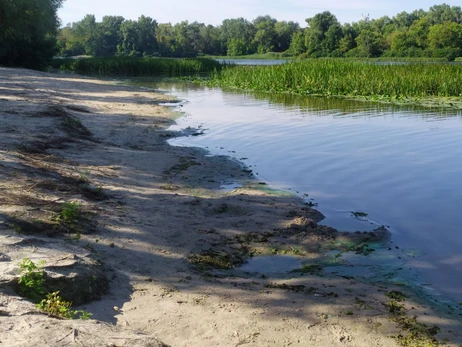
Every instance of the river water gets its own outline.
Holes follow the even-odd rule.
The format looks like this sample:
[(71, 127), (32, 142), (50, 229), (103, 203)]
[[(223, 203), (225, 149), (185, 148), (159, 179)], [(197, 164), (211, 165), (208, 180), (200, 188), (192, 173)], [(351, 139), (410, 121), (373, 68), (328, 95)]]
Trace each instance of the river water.
[[(178, 146), (190, 146), (206, 148), (213, 154), (224, 154), (237, 158), (253, 169), (256, 177), (276, 188), (291, 191), (305, 199), (318, 204), (317, 208), (327, 217), (322, 223), (344, 231), (371, 230), (381, 225), (387, 225), (392, 233), (393, 242), (399, 246), (405, 264), (415, 270), (435, 292), (462, 302), (462, 113), (458, 111), (419, 109), (360, 102), (331, 98), (317, 98), (235, 92), (189, 84), (156, 82), (144, 83), (146, 87), (164, 90), (185, 101), (180, 109), (184, 114), (171, 129), (199, 128), (203, 135), (174, 138), (169, 143)], [(351, 212), (366, 212), (367, 218), (356, 219)]]

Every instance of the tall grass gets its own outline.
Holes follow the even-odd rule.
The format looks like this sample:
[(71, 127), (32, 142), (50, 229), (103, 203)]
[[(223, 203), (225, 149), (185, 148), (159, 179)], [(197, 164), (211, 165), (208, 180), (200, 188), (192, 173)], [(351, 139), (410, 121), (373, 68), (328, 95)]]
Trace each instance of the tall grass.
[(284, 92), (307, 95), (367, 96), (390, 98), (455, 97), (462, 97), (462, 65), (437, 63), (431, 64), (376, 64), (368, 62), (348, 61), (337, 59), (320, 59), (288, 63), (283, 65), (265, 66), (230, 66), (215, 74), (212, 83), (219, 86), (258, 91), (271, 92)]
[(108, 76), (113, 75), (142, 76), (152, 76), (173, 77), (197, 75), (206, 74), (221, 69), (221, 64), (214, 60), (203, 58), (185, 58), (181, 59), (171, 58), (147, 58), (125, 57), (110, 57), (106, 58), (93, 58), (71, 59), (55, 59), (52, 64), (52, 68), (86, 74), (95, 74)]

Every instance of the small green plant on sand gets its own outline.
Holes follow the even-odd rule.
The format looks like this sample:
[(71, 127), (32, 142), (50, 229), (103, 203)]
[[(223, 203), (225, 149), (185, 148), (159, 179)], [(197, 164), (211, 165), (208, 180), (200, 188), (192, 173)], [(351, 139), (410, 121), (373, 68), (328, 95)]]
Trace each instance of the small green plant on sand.
[(28, 258), (24, 258), (19, 265), (20, 267), (20, 277), (18, 281), (19, 291), (18, 289), (19, 294), (27, 298), (36, 303), (38, 308), (52, 317), (64, 319), (74, 319), (78, 318), (83, 319), (89, 319), (92, 314), (81, 310), (71, 310), (71, 303), (64, 300), (59, 296), (59, 291), (47, 294), (44, 286), (45, 278), (45, 273), (43, 269), (45, 262), (40, 260), (37, 264)]
[(64, 319), (74, 319), (78, 318), (83, 319), (89, 319), (92, 314), (81, 310), (71, 310), (72, 303), (64, 300), (59, 295), (59, 291), (47, 294), (46, 298), (41, 301), (37, 306), (38, 308), (52, 317)]
[(44, 261), (41, 261), (36, 264), (28, 258), (24, 258), (19, 265), (20, 267), (20, 276), (18, 282), (19, 290), (19, 294), (29, 299), (34, 302), (39, 302), (43, 298), (45, 294), (44, 281), (44, 270), (43, 272)]
[(63, 203), (62, 209), (59, 216), (59, 219), (66, 223), (72, 223), (76, 221), (79, 217), (79, 210), (80, 206), (78, 203), (74, 202), (65, 202), (67, 203)]

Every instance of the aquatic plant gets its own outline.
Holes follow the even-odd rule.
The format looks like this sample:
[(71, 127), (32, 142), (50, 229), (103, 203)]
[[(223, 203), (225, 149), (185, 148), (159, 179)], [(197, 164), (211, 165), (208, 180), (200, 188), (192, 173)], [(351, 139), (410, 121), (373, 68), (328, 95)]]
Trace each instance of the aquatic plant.
[(461, 98), (462, 94), (462, 65), (456, 64), (435, 63), (429, 64), (423, 63), (379, 64), (368, 61), (356, 61), (337, 59), (315, 59), (270, 66), (228, 66), (215, 73), (211, 84), (224, 87), (266, 92), (289, 93), (308, 95), (339, 96), (354, 97), (365, 97), (369, 100), (376, 100), (385, 99), (398, 101), (405, 98), (451, 97)]
[(213, 59), (199, 58), (148, 58), (126, 57), (108, 57), (104, 58), (63, 59), (55, 59), (52, 63), (52, 68), (84, 74), (113, 75), (144, 76), (160, 76), (173, 77), (197, 75), (208, 73), (221, 69), (221, 64)]

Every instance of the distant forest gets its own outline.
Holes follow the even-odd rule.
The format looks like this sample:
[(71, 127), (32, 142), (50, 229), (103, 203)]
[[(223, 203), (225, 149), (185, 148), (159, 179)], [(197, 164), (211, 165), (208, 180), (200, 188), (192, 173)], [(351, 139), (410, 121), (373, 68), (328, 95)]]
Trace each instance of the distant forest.
[(326, 57), (418, 57), (454, 59), (462, 56), (462, 7), (444, 4), (432, 6), (428, 11), (418, 10), (411, 13), (402, 12), (391, 18), (387, 16), (376, 19), (365, 17), (357, 22), (341, 24), (333, 14), (327, 11), (306, 19), (307, 27), (302, 29), (297, 22), (279, 21), (269, 16), (260, 16), (252, 21), (243, 18), (227, 19), (217, 26), (185, 21), (173, 25), (169, 23), (158, 23), (155, 19), (143, 15), (137, 20), (127, 20), (120, 16), (104, 16), (101, 22), (97, 22), (94, 15), (87, 15), (81, 21), (62, 27), (56, 12), (64, 0), (0, 0), (0, 65), (44, 68), (54, 56), (76, 56), (80, 55), (103, 56), (140, 56), (188, 57), (205, 55), (234, 56), (273, 53), (278, 56), (307, 58)]
[(127, 20), (120, 16), (104, 16), (101, 22), (97, 22), (94, 15), (87, 15), (81, 21), (70, 24), (60, 30), (57, 39), (58, 50), (61, 56), (89, 55), (94, 56), (155, 56), (182, 57), (202, 55), (235, 56), (276, 52), (283, 56), (298, 56), (310, 58), (323, 57), (420, 57), (453, 59), (462, 56), (462, 7), (443, 4), (432, 6), (428, 11), (416, 10), (412, 13), (402, 12), (391, 18), (387, 16), (377, 19), (363, 18), (357, 22), (341, 24), (333, 13), (326, 11), (307, 19), (307, 28), (301, 28), (298, 23), (290, 21), (279, 21), (269, 16), (260, 16), (252, 21), (241, 18), (224, 20), (218, 27), (201, 23), (184, 21), (173, 25), (169, 23), (158, 23), (155, 19), (143, 15), (137, 21)]

